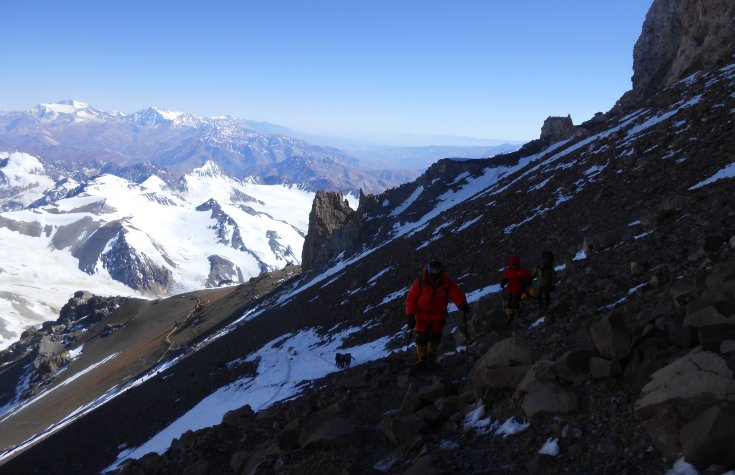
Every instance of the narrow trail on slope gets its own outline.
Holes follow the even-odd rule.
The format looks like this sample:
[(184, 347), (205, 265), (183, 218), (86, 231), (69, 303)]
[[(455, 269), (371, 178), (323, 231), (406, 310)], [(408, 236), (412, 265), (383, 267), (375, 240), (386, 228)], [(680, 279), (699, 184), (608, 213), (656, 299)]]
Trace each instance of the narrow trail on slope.
[[(170, 352), (174, 345), (174, 343), (170, 338), (175, 333), (189, 322), (192, 316), (201, 310), (204, 306), (207, 301), (203, 302), (199, 297), (191, 297), (190, 300), (196, 300), (196, 303), (194, 307), (186, 316), (182, 322), (175, 321), (173, 327), (169, 333), (165, 335), (164, 342), (168, 345), (166, 349), (159, 358), (156, 363), (156, 364), (160, 363), (165, 356)], [(181, 298), (187, 298), (185, 297), (178, 297)]]

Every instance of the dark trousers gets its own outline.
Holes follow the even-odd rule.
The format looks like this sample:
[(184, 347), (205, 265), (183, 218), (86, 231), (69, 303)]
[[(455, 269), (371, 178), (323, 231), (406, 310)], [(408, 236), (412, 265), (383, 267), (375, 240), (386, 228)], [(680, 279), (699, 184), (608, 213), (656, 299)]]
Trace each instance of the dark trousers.
[(538, 290), (537, 300), (540, 308), (547, 308), (550, 304), (550, 299), (551, 289), (547, 287), (539, 287)]
[(520, 307), (521, 295), (516, 295), (508, 293), (506, 295), (506, 308), (508, 308), (518, 310)]
[(425, 347), (431, 342), (435, 347), (439, 345), (442, 337), (442, 333), (420, 332), (422, 333), (416, 332), (416, 342), (417, 346)]

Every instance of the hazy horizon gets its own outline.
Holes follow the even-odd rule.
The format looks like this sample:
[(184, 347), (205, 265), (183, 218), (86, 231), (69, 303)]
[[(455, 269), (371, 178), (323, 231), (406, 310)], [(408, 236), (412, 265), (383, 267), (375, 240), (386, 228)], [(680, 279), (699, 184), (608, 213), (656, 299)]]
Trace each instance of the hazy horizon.
[(521, 142), (537, 138), (545, 117), (571, 115), (575, 125), (609, 108), (631, 87), (633, 49), (651, 1), (588, 2), (576, 0), (560, 3), (538, 2), (528, 5), (472, 0), (451, 6), (440, 1), (300, 2), (285, 0), (270, 2), (219, 2), (215, 4), (170, 1), (117, 3), (84, 1), (66, 3), (45, 0), (0, 5), (6, 24), (0, 31), (0, 59), (7, 72), (0, 77), (0, 110), (27, 110), (40, 103), (70, 98), (83, 101), (100, 110), (131, 112), (152, 106), (204, 116), (226, 115), (277, 124), (303, 134), (352, 139), (378, 137), (452, 137)]

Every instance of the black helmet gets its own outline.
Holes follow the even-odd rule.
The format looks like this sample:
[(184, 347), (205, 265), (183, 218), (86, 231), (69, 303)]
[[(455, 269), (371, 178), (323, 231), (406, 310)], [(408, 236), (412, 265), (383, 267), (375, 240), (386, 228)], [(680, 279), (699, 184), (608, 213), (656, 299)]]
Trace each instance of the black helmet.
[(443, 264), (438, 260), (434, 260), (430, 261), (427, 268), (428, 272), (432, 277), (436, 277), (440, 276), (443, 272)]

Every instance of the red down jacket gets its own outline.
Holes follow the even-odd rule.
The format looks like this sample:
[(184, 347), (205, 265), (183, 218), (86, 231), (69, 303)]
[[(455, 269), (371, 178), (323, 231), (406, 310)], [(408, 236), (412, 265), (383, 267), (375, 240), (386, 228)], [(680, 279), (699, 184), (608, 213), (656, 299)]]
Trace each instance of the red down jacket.
[(507, 286), (506, 291), (510, 294), (516, 296), (520, 296), (523, 292), (533, 281), (533, 277), (527, 269), (519, 266), (515, 268), (511, 267), (506, 268), (503, 274), (503, 283), (507, 282)]
[(448, 306), (450, 299), (459, 309), (466, 300), (466, 296), (459, 288), (456, 283), (443, 272), (437, 283), (429, 274), (426, 267), (422, 277), (413, 283), (408, 293), (406, 301), (406, 315), (416, 315), (416, 332), (420, 333), (428, 331), (439, 332), (447, 315)]

